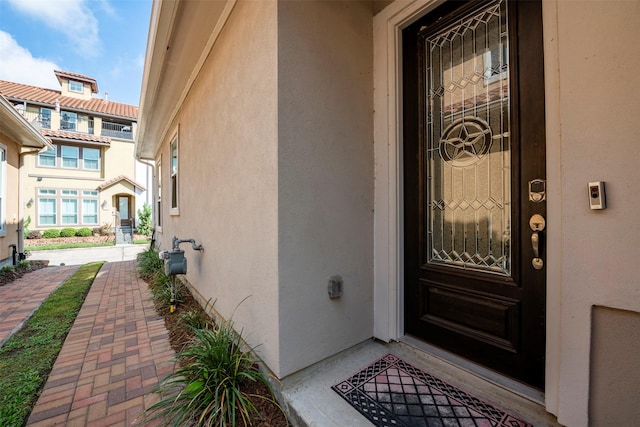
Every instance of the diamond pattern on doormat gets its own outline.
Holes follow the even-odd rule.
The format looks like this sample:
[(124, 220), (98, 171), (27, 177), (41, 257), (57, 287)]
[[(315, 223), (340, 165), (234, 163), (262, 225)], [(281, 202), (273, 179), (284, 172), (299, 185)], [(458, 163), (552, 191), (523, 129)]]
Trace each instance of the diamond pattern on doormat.
[(454, 427), (531, 427), (531, 425), (421, 370), (391, 354), (387, 354), (347, 379), (331, 387), (343, 398), (377, 427), (397, 426)]

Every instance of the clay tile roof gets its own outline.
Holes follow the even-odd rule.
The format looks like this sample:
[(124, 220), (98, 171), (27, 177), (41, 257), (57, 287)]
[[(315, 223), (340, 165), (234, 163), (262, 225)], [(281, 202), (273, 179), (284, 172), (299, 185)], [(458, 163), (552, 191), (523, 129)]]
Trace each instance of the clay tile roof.
[(58, 70), (53, 70), (60, 84), (62, 79), (69, 79), (77, 81), (85, 82), (90, 84), (93, 93), (98, 93), (97, 81), (94, 78), (80, 74), (71, 72)]
[(51, 140), (64, 140), (83, 141), (96, 143), (102, 145), (110, 145), (112, 139), (108, 137), (81, 133), (69, 131), (63, 131), (47, 129), (41, 129), (40, 131), (43, 136), (47, 137)]
[(70, 109), (92, 113), (99, 113), (108, 115), (117, 116), (133, 120), (137, 119), (138, 111), (138, 107), (132, 105), (109, 101), (97, 98), (86, 99), (74, 98), (61, 95), (61, 91), (43, 88), (12, 82), (0, 80), (0, 94), (2, 94), (11, 101), (24, 101), (42, 104), (55, 108), (55, 102), (58, 100), (62, 109)]
[(146, 190), (145, 187), (126, 176), (124, 175), (120, 175), (110, 180), (105, 182), (96, 188), (99, 190), (102, 190), (122, 181), (125, 181), (138, 188), (143, 191)]

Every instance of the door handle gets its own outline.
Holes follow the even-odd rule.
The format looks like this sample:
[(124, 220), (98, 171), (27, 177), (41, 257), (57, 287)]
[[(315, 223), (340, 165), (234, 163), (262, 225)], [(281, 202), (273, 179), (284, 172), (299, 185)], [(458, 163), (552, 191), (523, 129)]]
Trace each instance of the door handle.
[(533, 232), (531, 236), (531, 240), (534, 258), (539, 258), (539, 245), (540, 239), (539, 234), (536, 230), (535, 232)]
[(535, 214), (529, 219), (530, 227), (533, 232), (531, 236), (531, 241), (533, 253), (532, 265), (537, 271), (543, 268), (544, 263), (540, 255), (540, 241), (541, 239), (540, 234), (544, 229), (546, 225), (546, 222), (543, 216), (539, 214)]

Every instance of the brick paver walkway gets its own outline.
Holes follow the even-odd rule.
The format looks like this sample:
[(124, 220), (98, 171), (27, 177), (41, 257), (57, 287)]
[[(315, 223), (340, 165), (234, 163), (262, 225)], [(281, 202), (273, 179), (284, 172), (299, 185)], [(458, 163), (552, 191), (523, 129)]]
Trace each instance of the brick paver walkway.
[(0, 287), (0, 345), (12, 334), (19, 329), (23, 322), (30, 317), (33, 313), (49, 295), (77, 270), (78, 266), (68, 266), (64, 267), (46, 267), (30, 273), (10, 283)]
[(105, 263), (96, 278), (56, 361), (44, 389), (28, 421), (29, 426), (122, 426), (141, 423), (139, 417), (142, 411), (158, 399), (155, 394), (148, 394), (158, 381), (173, 370), (173, 351), (170, 346), (163, 319), (155, 312), (146, 283), (136, 277), (134, 261)]

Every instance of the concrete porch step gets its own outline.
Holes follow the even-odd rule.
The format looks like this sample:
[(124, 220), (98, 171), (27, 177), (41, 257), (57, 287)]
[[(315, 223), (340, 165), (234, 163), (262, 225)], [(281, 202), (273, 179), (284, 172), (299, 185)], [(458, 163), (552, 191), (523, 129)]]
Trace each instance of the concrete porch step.
[(464, 391), (500, 408), (536, 426), (559, 427), (554, 416), (546, 412), (541, 402), (485, 379), (469, 371), (452, 364), (442, 358), (403, 342), (383, 343), (371, 340), (365, 342), (283, 379), (279, 391), (282, 403), (286, 405), (290, 419), (296, 426), (331, 426), (370, 427), (371, 423), (331, 389), (333, 385), (349, 377), (361, 369), (388, 353), (392, 353), (419, 368)]

